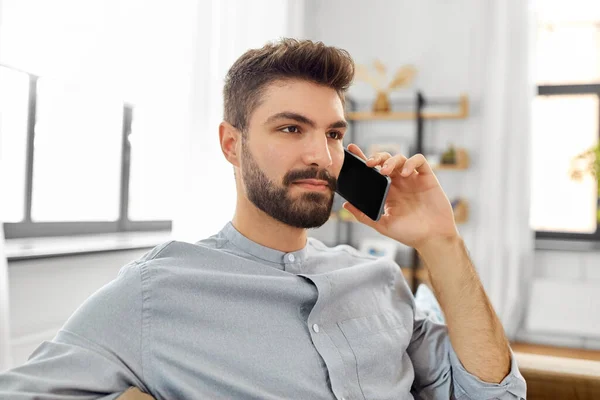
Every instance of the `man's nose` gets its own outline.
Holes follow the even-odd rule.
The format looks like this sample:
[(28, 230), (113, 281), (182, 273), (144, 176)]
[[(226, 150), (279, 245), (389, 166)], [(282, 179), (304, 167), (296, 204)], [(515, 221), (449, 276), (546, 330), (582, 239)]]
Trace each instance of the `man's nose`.
[(304, 155), (304, 162), (308, 165), (312, 165), (316, 166), (320, 168), (329, 168), (332, 164), (332, 159), (329, 146), (328, 140), (326, 135), (319, 134), (317, 138), (312, 138), (305, 144)]

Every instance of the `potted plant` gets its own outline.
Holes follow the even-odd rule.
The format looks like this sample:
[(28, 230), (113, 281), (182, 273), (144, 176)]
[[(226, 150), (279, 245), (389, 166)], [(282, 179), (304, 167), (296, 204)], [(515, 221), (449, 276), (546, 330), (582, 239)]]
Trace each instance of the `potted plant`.
[(572, 159), (570, 173), (571, 178), (575, 180), (581, 180), (584, 176), (589, 175), (594, 176), (598, 184), (597, 215), (597, 220), (600, 224), (600, 144), (598, 144), (579, 154)]

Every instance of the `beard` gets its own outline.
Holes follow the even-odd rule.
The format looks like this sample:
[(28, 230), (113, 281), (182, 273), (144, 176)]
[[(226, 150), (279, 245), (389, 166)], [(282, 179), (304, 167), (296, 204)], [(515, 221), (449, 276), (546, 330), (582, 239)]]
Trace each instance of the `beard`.
[[(248, 198), (256, 207), (277, 220), (292, 227), (308, 229), (322, 226), (329, 219), (333, 204), (336, 185), (336, 179), (330, 175), (328, 171), (315, 168), (304, 170), (291, 170), (284, 177), (281, 186), (271, 181), (260, 168), (243, 139), (241, 162), (243, 166), (242, 171), (243, 182)], [(304, 192), (294, 198), (290, 193), (290, 188), (293, 182), (302, 179), (318, 179), (326, 181), (330, 190), (323, 192)]]

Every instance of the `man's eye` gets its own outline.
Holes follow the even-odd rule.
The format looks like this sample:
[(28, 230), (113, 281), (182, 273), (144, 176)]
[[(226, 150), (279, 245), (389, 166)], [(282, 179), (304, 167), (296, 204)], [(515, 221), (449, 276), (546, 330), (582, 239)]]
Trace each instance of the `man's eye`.
[(289, 133), (299, 133), (299, 127), (297, 126), (289, 126), (282, 129), (280, 129), (284, 132)]
[(332, 135), (331, 138), (335, 140), (341, 140), (343, 138), (343, 134), (339, 132), (335, 131), (331, 131), (333, 132), (328, 132), (328, 135)]

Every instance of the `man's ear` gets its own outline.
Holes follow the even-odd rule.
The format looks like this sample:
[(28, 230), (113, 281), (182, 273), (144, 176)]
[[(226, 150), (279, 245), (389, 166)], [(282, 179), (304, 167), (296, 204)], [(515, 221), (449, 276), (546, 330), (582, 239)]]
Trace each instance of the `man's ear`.
[(239, 149), (238, 144), (241, 144), (241, 132), (226, 121), (222, 121), (219, 126), (219, 136), (221, 148), (223, 153), (225, 157), (232, 165), (236, 167), (240, 167), (240, 163), (238, 151)]

